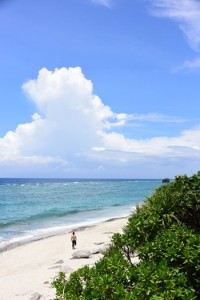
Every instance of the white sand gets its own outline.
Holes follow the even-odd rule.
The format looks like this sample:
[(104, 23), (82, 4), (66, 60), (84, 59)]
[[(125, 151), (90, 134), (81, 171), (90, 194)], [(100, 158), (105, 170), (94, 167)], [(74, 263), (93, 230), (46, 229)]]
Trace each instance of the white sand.
[[(0, 299), (3, 300), (28, 300), (32, 298), (33, 294), (36, 292), (43, 296), (39, 299), (53, 299), (56, 291), (51, 287), (51, 283), (59, 271), (65, 271), (68, 275), (73, 271), (85, 265), (93, 265), (101, 256), (101, 254), (96, 254), (87, 259), (71, 259), (74, 252), (80, 250), (91, 250), (101, 248), (110, 242), (113, 233), (120, 232), (127, 222), (126, 218), (117, 219), (107, 222), (101, 223), (95, 226), (86, 228), (80, 231), (76, 231), (77, 239), (77, 245), (75, 250), (72, 250), (70, 238), (72, 233), (68, 233), (47, 238), (29, 243), (7, 251), (0, 253)], [(98, 245), (94, 243), (105, 243)]]

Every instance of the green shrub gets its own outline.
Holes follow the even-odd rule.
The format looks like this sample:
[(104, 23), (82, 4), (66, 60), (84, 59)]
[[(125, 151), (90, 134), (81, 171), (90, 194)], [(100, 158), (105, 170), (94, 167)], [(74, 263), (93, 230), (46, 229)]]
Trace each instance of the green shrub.
[[(173, 182), (161, 186), (151, 195), (145, 200), (143, 205), (137, 207), (135, 212), (131, 215), (123, 234), (114, 234), (110, 248), (105, 252), (104, 257), (91, 268), (87, 267), (82, 268), (71, 274), (68, 280), (65, 279), (65, 274), (61, 272), (52, 284), (56, 289), (56, 299), (65, 300), (160, 300), (193, 300), (200, 299), (200, 172), (190, 177), (184, 176), (177, 176)], [(132, 252), (137, 252), (141, 262), (135, 266), (132, 264), (131, 257)]]
[(181, 299), (188, 300), (197, 299), (193, 287), (188, 285), (187, 276), (181, 272), (180, 272), (178, 268), (172, 268), (168, 266), (167, 261), (164, 259), (157, 264), (152, 263), (154, 262), (143, 262), (134, 269), (133, 274), (134, 272), (133, 278), (135, 282), (135, 287), (132, 292), (133, 299), (141, 299), (145, 300), (150, 299), (156, 299), (155, 296), (159, 299), (167, 299), (165, 300), (177, 299), (175, 300)]

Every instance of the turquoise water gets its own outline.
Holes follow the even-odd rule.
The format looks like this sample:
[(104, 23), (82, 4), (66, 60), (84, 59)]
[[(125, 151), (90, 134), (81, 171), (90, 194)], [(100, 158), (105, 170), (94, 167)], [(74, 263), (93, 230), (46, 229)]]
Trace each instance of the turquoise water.
[(154, 189), (162, 184), (162, 180), (99, 180), (39, 179), (0, 179), (0, 246), (38, 236), (42, 234), (52, 234), (60, 230), (73, 229), (113, 218), (128, 216), (138, 203), (142, 203), (146, 197), (154, 191)]

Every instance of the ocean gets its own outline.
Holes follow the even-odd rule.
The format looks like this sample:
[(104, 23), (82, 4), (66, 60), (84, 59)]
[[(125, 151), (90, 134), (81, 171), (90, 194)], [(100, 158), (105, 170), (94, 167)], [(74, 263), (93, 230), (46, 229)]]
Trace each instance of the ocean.
[(150, 195), (154, 190), (162, 184), (162, 180), (124, 180), (70, 179), (0, 179), (0, 250), (11, 247), (17, 244), (51, 235), (76, 229), (80, 227), (88, 226), (100, 222), (115, 218), (127, 217), (134, 209), (137, 205), (142, 203), (146, 197)]

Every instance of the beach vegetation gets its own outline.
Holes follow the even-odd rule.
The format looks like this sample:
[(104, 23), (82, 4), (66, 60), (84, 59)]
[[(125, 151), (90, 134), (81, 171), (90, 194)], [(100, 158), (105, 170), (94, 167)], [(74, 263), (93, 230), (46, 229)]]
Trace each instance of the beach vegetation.
[[(76, 300), (80, 299), (91, 300), (159, 300), (195, 300), (200, 299), (200, 172), (190, 177), (186, 176), (176, 176), (172, 182), (160, 186), (153, 193), (147, 197), (142, 205), (139, 205), (129, 218), (127, 225), (124, 229), (122, 234), (117, 233), (113, 235), (110, 247), (105, 252), (103, 258), (98, 261), (93, 267), (86, 266), (72, 273), (67, 280), (64, 273), (59, 273), (52, 285), (56, 290), (56, 300), (60, 299), (65, 300)], [(135, 263), (134, 259), (135, 255), (139, 258), (139, 262)]]

